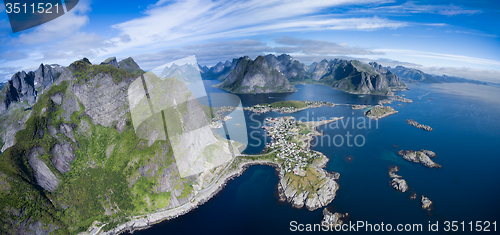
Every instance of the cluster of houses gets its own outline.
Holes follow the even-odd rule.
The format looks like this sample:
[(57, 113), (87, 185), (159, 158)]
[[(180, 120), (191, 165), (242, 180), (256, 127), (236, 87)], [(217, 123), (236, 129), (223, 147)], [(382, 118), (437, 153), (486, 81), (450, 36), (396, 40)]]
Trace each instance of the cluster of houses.
[(284, 168), (286, 172), (293, 172), (294, 174), (304, 176), (307, 165), (313, 161), (311, 160), (320, 156), (316, 153), (309, 150), (305, 150), (301, 148), (295, 143), (290, 141), (297, 135), (298, 128), (298, 124), (293, 117), (282, 117), (278, 118), (267, 118), (265, 126), (262, 127), (273, 140), (272, 142), (267, 144), (266, 148), (271, 151), (278, 150), (277, 157), (278, 157), (284, 160)]
[[(273, 112), (286, 113), (292, 113), (303, 109), (305, 108), (287, 107), (273, 107), (269, 104), (259, 104), (249, 107), (245, 107), (244, 110), (246, 110), (251, 111), (257, 113), (265, 113), (273, 111)], [(335, 104), (330, 102), (318, 101), (303, 101), (306, 105), (305, 109), (306, 108), (311, 108), (324, 106), (328, 106), (332, 107), (336, 105)]]

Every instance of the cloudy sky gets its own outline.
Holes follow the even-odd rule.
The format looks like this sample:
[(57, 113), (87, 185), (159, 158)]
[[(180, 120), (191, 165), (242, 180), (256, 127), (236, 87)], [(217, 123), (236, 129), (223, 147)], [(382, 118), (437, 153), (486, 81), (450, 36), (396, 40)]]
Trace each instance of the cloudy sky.
[(245, 1), (223, 0), (212, 1), (208, 0), (148, 0), (144, 1), (102, 0), (81, 0), (75, 8), (55, 20), (31, 29), (12, 34), (5, 7), (0, 5), (0, 81), (6, 81), (18, 70), (34, 70), (42, 63), (67, 65), (86, 56), (92, 63), (99, 63), (108, 57), (116, 56), (119, 60), (131, 56), (146, 70), (194, 54), (200, 64), (210, 66), (218, 62), (246, 55), (251, 57), (271, 53), (277, 54), (286, 53), (307, 64), (323, 59), (338, 58), (359, 59), (366, 62), (375, 60), (385, 66), (403, 65), (420, 69), (433, 74), (446, 74), (487, 81), (500, 82), (500, 2), (495, 0), (453, 1), (345, 0), (307, 0), (289, 1), (283, 0)]

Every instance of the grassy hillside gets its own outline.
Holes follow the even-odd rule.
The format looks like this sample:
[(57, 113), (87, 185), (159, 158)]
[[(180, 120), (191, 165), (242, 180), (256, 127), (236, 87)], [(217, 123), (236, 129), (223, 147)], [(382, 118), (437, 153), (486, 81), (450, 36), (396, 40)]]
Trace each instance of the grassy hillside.
[(301, 108), (305, 108), (307, 106), (305, 102), (303, 101), (296, 101), (293, 100), (289, 101), (283, 101), (271, 103), (270, 106), (274, 108), (287, 107)]

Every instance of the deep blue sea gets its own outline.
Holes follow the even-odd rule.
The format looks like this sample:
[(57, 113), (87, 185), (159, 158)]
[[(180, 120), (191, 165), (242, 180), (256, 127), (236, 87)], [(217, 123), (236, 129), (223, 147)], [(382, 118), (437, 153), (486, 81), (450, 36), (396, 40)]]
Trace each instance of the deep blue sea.
[[(400, 112), (370, 123), (363, 115), (363, 110), (354, 110), (349, 106), (324, 107), (304, 110), (293, 114), (268, 113), (257, 115), (245, 112), (249, 143), (246, 153), (260, 153), (268, 140), (259, 125), (266, 117), (290, 115), (300, 120), (316, 120), (320, 118), (345, 117), (336, 125), (327, 125), (317, 129), (325, 134), (313, 140), (314, 149), (323, 153), (330, 159), (325, 169), (340, 173), (338, 195), (328, 207), (333, 211), (349, 214), (349, 222), (354, 223), (361, 221), (371, 224), (390, 223), (394, 230), (398, 224), (422, 224), (423, 233), (429, 233), (428, 224), (439, 222), (439, 231), (432, 234), (448, 234), (444, 230), (444, 221), (465, 221), (465, 232), (452, 234), (471, 234), (469, 222), (484, 221), (497, 222), (497, 231), (500, 230), (500, 125), (500, 87), (466, 84), (408, 84), (411, 90), (397, 93), (413, 100), (411, 104), (396, 102), (388, 105)], [(290, 221), (296, 221), (301, 224), (311, 224), (320, 223), (322, 216), (322, 208), (311, 212), (306, 209), (293, 209), (290, 204), (278, 202), (277, 191), (278, 176), (273, 168), (268, 166), (252, 166), (241, 176), (229, 182), (219, 194), (197, 209), (176, 219), (158, 224), (151, 228), (134, 234), (270, 234), (299, 233), (290, 231)], [(326, 101), (342, 104), (376, 104), (384, 96), (360, 95), (351, 94), (320, 85), (296, 85), (298, 92), (283, 94), (259, 94), (239, 95), (243, 106), (287, 100), (307, 100)], [(443, 166), (439, 169), (432, 169), (403, 159), (396, 153), (400, 150), (431, 150), (436, 153), (435, 162)], [(401, 193), (394, 190), (389, 184), (388, 168), (394, 165), (400, 166), (399, 174), (406, 180), (409, 186), (419, 197), (410, 201), (409, 192)], [(422, 209), (419, 198), (422, 194), (434, 201), (434, 208), (430, 213)], [(423, 131), (407, 124), (405, 120), (410, 118), (434, 128), (432, 132)], [(207, 92), (224, 92), (210, 86), (217, 81), (205, 81)], [(355, 234), (367, 233), (362, 229)]]

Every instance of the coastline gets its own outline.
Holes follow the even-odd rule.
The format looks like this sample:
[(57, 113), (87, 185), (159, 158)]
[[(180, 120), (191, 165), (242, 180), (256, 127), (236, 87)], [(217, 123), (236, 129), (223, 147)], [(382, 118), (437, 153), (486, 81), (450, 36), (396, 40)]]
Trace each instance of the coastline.
[[(300, 193), (300, 195), (296, 195), (297, 189), (288, 186), (289, 181), (285, 174), (285, 169), (277, 162), (270, 159), (263, 159), (259, 157), (273, 154), (274, 152), (251, 155), (242, 155), (236, 156), (234, 160), (227, 165), (222, 166), (228, 171), (216, 180), (215, 184), (203, 189), (197, 194), (187, 203), (175, 208), (133, 217), (125, 223), (119, 225), (113, 229), (105, 232), (100, 230), (107, 224), (101, 224), (97, 227), (95, 222), (86, 232), (79, 233), (82, 235), (86, 234), (90, 235), (99, 234), (111, 235), (120, 234), (127, 232), (133, 233), (135, 231), (144, 230), (149, 228), (156, 224), (173, 219), (188, 213), (194, 210), (211, 199), (223, 190), (228, 182), (243, 174), (250, 166), (257, 165), (265, 165), (273, 167), (278, 174), (279, 180), (277, 184), (280, 201), (287, 201), (295, 208), (301, 208), (305, 205), (310, 211), (326, 206), (336, 197), (336, 193), (339, 187), (337, 181), (340, 175), (338, 172), (327, 172), (324, 168), (329, 160), (325, 155), (320, 152), (309, 149), (314, 136), (322, 135), (317, 131), (317, 127), (323, 125), (342, 119), (342, 117), (328, 120), (310, 122), (312, 131), (307, 139), (307, 150), (313, 151), (319, 154), (320, 158), (314, 161), (311, 167), (319, 173), (325, 180), (324, 184), (328, 183), (327, 188), (331, 190), (327, 196), (315, 194), (318, 197), (308, 198), (309, 194)], [(301, 195), (306, 197), (304, 198), (300, 197)]]

